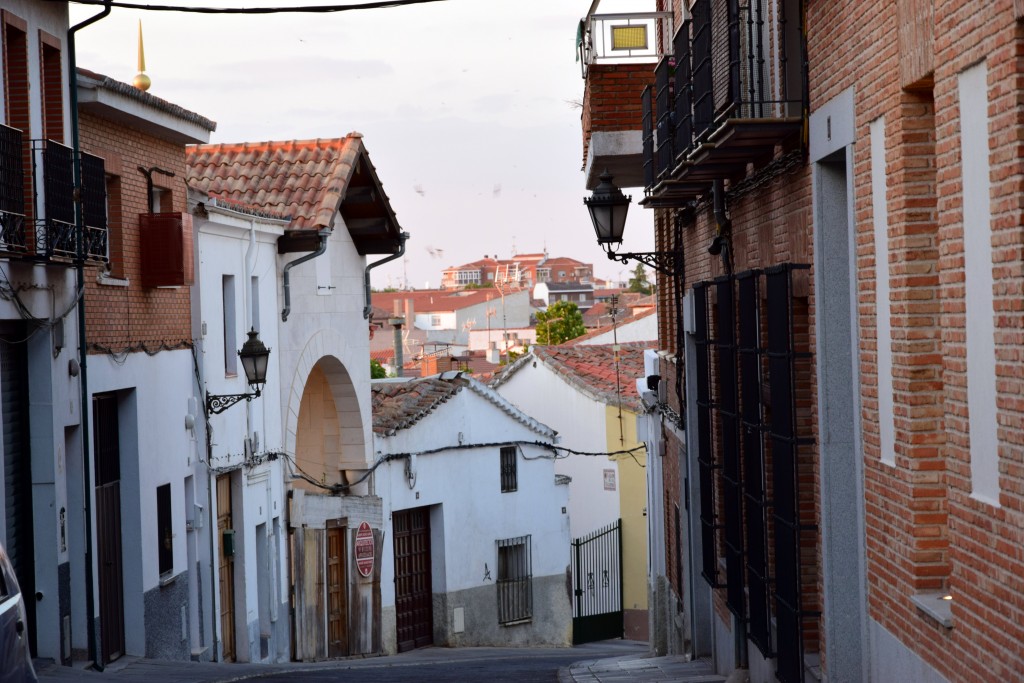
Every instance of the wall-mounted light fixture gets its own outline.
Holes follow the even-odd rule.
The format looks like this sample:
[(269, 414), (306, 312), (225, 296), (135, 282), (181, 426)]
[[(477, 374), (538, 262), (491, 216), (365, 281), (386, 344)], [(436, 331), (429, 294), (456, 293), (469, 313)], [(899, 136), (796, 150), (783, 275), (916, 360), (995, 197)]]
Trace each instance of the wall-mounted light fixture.
[(584, 199), (592, 220), (598, 243), (604, 248), (610, 260), (627, 263), (631, 260), (639, 261), (661, 273), (673, 277), (678, 277), (682, 271), (682, 254), (676, 251), (634, 252), (620, 253), (615, 250), (622, 242), (625, 224), (631, 197), (626, 195), (614, 184), (612, 175), (606, 169), (600, 176), (600, 181), (590, 197)]
[(248, 382), (255, 391), (251, 393), (218, 395), (206, 393), (206, 408), (208, 414), (219, 414), (236, 403), (244, 399), (248, 402), (261, 395), (262, 388), (266, 381), (268, 362), (270, 351), (258, 337), (258, 333), (253, 327), (248, 334), (248, 338), (238, 353)]

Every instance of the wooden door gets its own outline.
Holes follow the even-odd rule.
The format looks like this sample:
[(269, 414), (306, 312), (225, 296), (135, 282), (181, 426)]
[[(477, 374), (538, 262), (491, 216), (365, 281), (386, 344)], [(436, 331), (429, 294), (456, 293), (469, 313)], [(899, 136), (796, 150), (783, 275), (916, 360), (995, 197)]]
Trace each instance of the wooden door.
[(394, 535), (396, 616), (398, 648), (399, 652), (433, 644), (432, 595), (429, 516), (429, 508), (418, 508), (392, 513)]
[(233, 532), (231, 490), (230, 475), (226, 474), (217, 477), (217, 499), (218, 521), (217, 530), (219, 542), (219, 585), (222, 661), (231, 662), (235, 660), (235, 630), (233, 577), (234, 579), (233, 538), (227, 541), (229, 547), (225, 546), (226, 531)]
[(345, 541), (347, 529), (343, 527), (327, 528), (327, 592), (328, 614), (328, 657), (339, 657), (348, 655), (346, 582), (346, 564)]
[(102, 662), (108, 663), (122, 656), (125, 650), (124, 604), (121, 532), (119, 429), (117, 398), (115, 394), (98, 394), (93, 397), (93, 423), (95, 470), (95, 485), (101, 650)]

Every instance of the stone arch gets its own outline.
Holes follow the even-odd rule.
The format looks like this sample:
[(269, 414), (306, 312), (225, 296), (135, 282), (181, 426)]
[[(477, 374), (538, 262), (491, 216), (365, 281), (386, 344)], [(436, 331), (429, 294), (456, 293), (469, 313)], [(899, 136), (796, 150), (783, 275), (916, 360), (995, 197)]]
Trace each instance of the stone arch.
[[(345, 349), (344, 337), (327, 330), (314, 334), (300, 354), (293, 376), (285, 413), (285, 448), (299, 463), (302, 457), (298, 449), (310, 434), (300, 435), (301, 429), (317, 429), (325, 441), (324, 454), (332, 459), (328, 483), (338, 483), (341, 470), (366, 468), (366, 431), (359, 400), (351, 374), (335, 352)], [(322, 400), (323, 405), (314, 406), (310, 401)], [(305, 397), (307, 414), (303, 416), (303, 401)], [(333, 401), (333, 411), (328, 403)]]

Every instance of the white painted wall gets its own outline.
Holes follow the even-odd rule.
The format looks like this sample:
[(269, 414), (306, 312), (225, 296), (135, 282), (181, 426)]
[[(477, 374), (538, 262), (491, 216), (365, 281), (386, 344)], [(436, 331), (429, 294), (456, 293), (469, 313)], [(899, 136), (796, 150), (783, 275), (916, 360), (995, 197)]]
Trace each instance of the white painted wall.
[[(62, 657), (58, 566), (71, 560), (73, 551), (79, 550), (69, 537), (73, 528), (65, 524), (65, 546), (60, 545), (59, 509), (70, 510), (67, 476), (69, 461), (81, 458), (81, 432), (75, 428), (81, 421), (80, 383), (68, 371), (70, 360), (77, 358), (78, 338), (74, 271), (64, 266), (23, 265), (10, 261), (4, 265), (4, 280), (39, 288), (25, 290), (20, 295), (34, 317), (50, 319), (64, 315), (64, 345), (56, 357), (53, 352), (53, 338), (47, 329), (41, 329), (26, 342), (29, 357), (30, 443), (32, 456), (34, 554), (36, 589), (44, 597), (35, 603), (38, 656), (58, 660)], [(24, 132), (23, 140), (42, 138), (42, 124), (40, 58), (40, 29), (59, 39), (62, 46), (62, 83), (68, 83), (66, 39), (68, 27), (68, 5), (27, 0), (4, 0), (2, 9), (27, 22), (28, 59), (30, 110), (29, 130)], [(64, 141), (70, 142), (69, 94), (66, 85), (63, 89)], [(0, 301), (0, 320), (22, 320), (10, 301)], [(78, 622), (84, 623), (84, 600), (76, 602), (74, 594), (72, 600)], [(0, 122), (7, 123), (5, 95), (0, 91)], [(83, 506), (82, 492), (75, 490), (71, 494), (79, 511)], [(0, 484), (0, 505), (4, 502)], [(84, 578), (79, 584), (84, 594)], [(75, 511), (80, 522), (82, 513)]]
[[(490, 570), (491, 584), (496, 576), (496, 540), (531, 534), (534, 578), (564, 573), (569, 564), (570, 544), (568, 515), (561, 511), (567, 504), (566, 486), (555, 485), (555, 470), (550, 451), (534, 445), (523, 445), (518, 458), (518, 491), (502, 494), (500, 482), (500, 445), (461, 449), (458, 444), (493, 444), (515, 440), (551, 442), (551, 438), (527, 426), (467, 387), (415, 425), (390, 437), (376, 437), (377, 456), (451, 448), (435, 453), (416, 455), (413, 467), (417, 475), (411, 487), (406, 476), (406, 460), (396, 460), (379, 467), (374, 476), (377, 493), (383, 498), (386, 520), (392, 511), (440, 504), (443, 521), (444, 549), (434, 548), (434, 592), (450, 592), (487, 585), (484, 564)], [(394, 606), (394, 547), (388, 538), (384, 544), (381, 585), (383, 607)]]
[(656, 312), (641, 318), (620, 324), (614, 332), (611, 326), (604, 328), (602, 332), (579, 342), (580, 345), (604, 345), (617, 343), (644, 342), (656, 342), (658, 338), (658, 320)]
[[(287, 601), (288, 555), (280, 550), (270, 555), (269, 582), (265, 581), (261, 592), (259, 561), (268, 547), (272, 547), (275, 521), (283, 536), (285, 525), (284, 463), (281, 459), (245, 465), (247, 438), (251, 438), (256, 457), (284, 450), (282, 410), (277, 398), (284, 392), (281, 379), (279, 275), (275, 240), (283, 233), (283, 222), (257, 219), (230, 210), (208, 207), (209, 219), (195, 221), (199, 259), (193, 295), (199, 299), (198, 310), (194, 310), (198, 354), (207, 393), (216, 394), (251, 393), (239, 361), (234, 377), (225, 373), (223, 275), (234, 276), (234, 338), (238, 349), (246, 341), (248, 329), (258, 326), (260, 340), (271, 350), (264, 395), (249, 402), (243, 401), (210, 418), (210, 455), (207, 467), (205, 439), (197, 445), (202, 461), (196, 468), (197, 498), (204, 504), (206, 517), (197, 553), (209, 563), (211, 533), (216, 547), (217, 520), (216, 478), (221, 472), (242, 469), (232, 481), (232, 522), (235, 533), (235, 648), (237, 661), (258, 661), (260, 657), (259, 632), (251, 640), (249, 625), (259, 621), (261, 601), (276, 621), (281, 618), (281, 601)], [(204, 613), (219, 615), (219, 592), (204, 583)], [(289, 657), (279, 649), (270, 653), (269, 660)], [(204, 393), (196, 397), (201, 422)], [(266, 524), (258, 537), (257, 526)], [(214, 561), (214, 574), (220, 570)]]
[(889, 465), (895, 465), (895, 424), (892, 369), (893, 361), (891, 323), (889, 244), (888, 235), (887, 178), (885, 130), (885, 119), (883, 117), (870, 122), (871, 180), (875, 261), (877, 368), (879, 429), (881, 461)]
[[(322, 358), (335, 359), (344, 369), (354, 389), (353, 397), (357, 404), (351, 413), (338, 405), (343, 430), (351, 430), (343, 439), (345, 466), (351, 469), (366, 468), (371, 461), (372, 430), (369, 397), (369, 322), (362, 317), (364, 304), (363, 277), (366, 259), (358, 254), (351, 237), (339, 216), (329, 239), (326, 253), (316, 259), (330, 259), (330, 295), (318, 294), (314, 262), (305, 262), (290, 270), (291, 311), (287, 321), (282, 322), (279, 308), (276, 318), (280, 329), (278, 358), (280, 383), (281, 410), (284, 417), (283, 449), (294, 456), (298, 413), (303, 389), (312, 367)], [(282, 271), (285, 264), (304, 254), (287, 254), (278, 257), (278, 272)]]
[(201, 407), (188, 399), (194, 392), (191, 351), (185, 349), (158, 353), (152, 357), (142, 353), (127, 354), (120, 362), (109, 356), (95, 355), (89, 357), (89, 387), (91, 394), (116, 391), (120, 396), (121, 513), (125, 600), (125, 627), (127, 652), (140, 656), (145, 654), (145, 631), (142, 595), (160, 583), (156, 491), (157, 487), (170, 483), (173, 534), (173, 577), (193, 569), (187, 562), (184, 479), (191, 475), (200, 458), (205, 458), (202, 430), (186, 430), (186, 415), (193, 414), (198, 422), (202, 420)]
[(967, 390), (971, 460), (971, 496), (998, 507), (1000, 503), (998, 426), (997, 422), (994, 287), (992, 255), (988, 95), (988, 73), (986, 64), (982, 62), (960, 73), (958, 79), (960, 110), (960, 134), (962, 165), (966, 340), (968, 386)]
[[(526, 362), (513, 376), (496, 390), (529, 415), (541, 417), (544, 422), (559, 433), (560, 445), (577, 451), (602, 453), (607, 451), (606, 406), (577, 390), (541, 362)], [(569, 476), (573, 479), (569, 487), (569, 506), (572, 537), (577, 537), (620, 519), (619, 491), (605, 491), (604, 486), (603, 469), (616, 467), (607, 457), (570, 455), (556, 461), (555, 472)]]

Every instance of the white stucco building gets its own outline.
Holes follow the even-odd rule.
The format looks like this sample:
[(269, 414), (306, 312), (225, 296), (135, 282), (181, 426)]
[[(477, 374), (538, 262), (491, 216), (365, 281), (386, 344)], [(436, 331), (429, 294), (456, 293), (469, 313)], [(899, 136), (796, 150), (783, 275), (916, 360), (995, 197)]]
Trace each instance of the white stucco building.
[[(229, 319), (228, 300), (236, 301), (235, 329), (242, 333), (242, 302), (258, 315), (264, 340), (272, 349), (262, 417), (236, 408), (218, 417), (236, 420), (228, 430), (233, 445), (215, 451), (215, 469), (220, 532), (217, 567), (240, 562), (245, 566), (219, 575), (234, 577), (230, 592), (220, 580), (221, 633), (234, 632), (235, 657), (281, 658), (291, 637), (293, 659), (310, 660), (381, 652), (380, 564), (364, 576), (356, 571), (354, 551), (359, 522), (367, 522), (372, 543), (382, 543), (383, 509), (368, 476), (373, 457), (369, 394), (369, 254), (400, 255), (407, 235), (401, 231), (358, 132), (337, 139), (208, 145), (189, 148), (189, 184), (204, 198), (205, 211), (219, 224), (208, 228), (213, 280), (203, 297), (216, 313), (203, 320), (215, 360), (227, 359), (230, 343), (216, 336), (209, 326)], [(233, 556), (224, 539), (228, 521), (235, 526)], [(228, 368), (216, 368), (228, 386), (239, 383)]]
[(281, 392), (281, 343), (278, 324), (280, 275), (277, 260), (277, 239), (284, 233), (287, 221), (193, 191), (191, 201), (196, 231), (197, 275), (192, 302), (197, 354), (203, 385), (201, 399), (252, 393), (237, 354), (252, 330), (270, 351), (266, 384), (260, 397), (236, 402), (223, 410), (210, 398), (206, 420), (207, 438), (196, 466), (205, 506), (202, 535), (205, 541), (190, 549), (208, 568), (213, 547), (215, 591), (205, 585), (206, 613), (220, 616), (216, 623), (206, 625), (219, 635), (209, 657), (227, 661), (287, 661), (290, 657), (287, 582), (288, 573), (284, 486), (282, 413), (277, 397)]
[(567, 480), (555, 474), (553, 449), (544, 447), (557, 441), (555, 431), (525, 414), (485, 385), (461, 373), (453, 372), (424, 378), (375, 380), (373, 390), (375, 449), (379, 465), (374, 476), (376, 490), (383, 499), (390, 541), (384, 544), (382, 562), (382, 595), (385, 649), (390, 652), (431, 644), (449, 646), (566, 646), (572, 643), (572, 610), (567, 586), (570, 552)]

